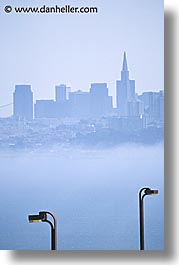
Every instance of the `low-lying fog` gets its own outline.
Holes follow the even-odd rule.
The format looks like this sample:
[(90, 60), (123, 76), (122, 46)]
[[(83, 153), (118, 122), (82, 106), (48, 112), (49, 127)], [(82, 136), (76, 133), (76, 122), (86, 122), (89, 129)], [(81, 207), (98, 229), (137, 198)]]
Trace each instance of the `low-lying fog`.
[(50, 210), (57, 216), (58, 242), (58, 249), (64, 250), (99, 250), (104, 249), (135, 250), (139, 249), (138, 214), (138, 192), (141, 187), (148, 187), (159, 189), (159, 194), (155, 196), (146, 196), (145, 201), (145, 237), (146, 249), (163, 249), (164, 245), (163, 233), (164, 189), (163, 184), (164, 180), (163, 161), (163, 146), (159, 144), (154, 146), (125, 145), (116, 149), (100, 150), (62, 150), (57, 153), (15, 153), (0, 155), (0, 176), (1, 180), (0, 191), (1, 209), (0, 228), (0, 249), (50, 249), (50, 226), (46, 223), (28, 223), (28, 214), (37, 214), (42, 210)]

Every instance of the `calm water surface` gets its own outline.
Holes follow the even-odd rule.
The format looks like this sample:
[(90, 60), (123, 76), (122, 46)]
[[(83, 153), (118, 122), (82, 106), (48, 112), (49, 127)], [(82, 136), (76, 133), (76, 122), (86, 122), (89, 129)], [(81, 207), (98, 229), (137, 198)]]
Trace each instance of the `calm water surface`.
[(162, 250), (164, 246), (164, 221), (163, 217), (164, 207), (164, 194), (163, 149), (163, 145), (149, 146), (126, 145), (116, 149), (104, 150), (62, 150), (40, 153), (35, 152), (27, 153), (0, 154), (0, 176), (1, 180), (0, 191), (0, 209), (1, 213), (0, 222), (0, 249), (15, 249), (46, 250), (50, 249), (50, 226), (46, 223), (40, 223), (28, 224), (27, 214), (36, 214), (42, 210), (49, 210), (56, 214), (57, 219), (58, 239), (58, 249), (65, 250), (135, 250), (139, 249), (138, 228), (138, 191), (141, 187), (146, 186), (159, 189), (159, 195), (145, 197), (145, 221), (146, 249)]

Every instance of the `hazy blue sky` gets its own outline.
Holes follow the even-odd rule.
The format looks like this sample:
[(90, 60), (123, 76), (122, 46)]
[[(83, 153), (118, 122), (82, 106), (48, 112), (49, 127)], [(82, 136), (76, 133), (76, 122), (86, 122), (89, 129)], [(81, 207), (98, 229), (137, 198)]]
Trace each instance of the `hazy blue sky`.
[[(115, 83), (120, 77), (123, 53), (124, 49), (127, 53), (127, 56), (130, 73), (130, 78), (136, 80), (136, 92), (154, 90), (158, 91), (163, 89), (163, 51), (163, 19), (164, 15), (163, 4), (163, 0), (115, 0), (111, 1), (107, 0), (67, 0), (1, 0), (0, 6), (0, 105), (11, 102), (15, 84), (31, 84), (34, 95), (34, 99), (54, 98), (56, 84), (65, 83), (72, 87), (72, 90), (89, 90), (91, 82), (107, 82), (109, 87), (110, 95), (115, 96)], [(3, 11), (4, 6), (8, 4), (12, 4), (12, 6), (39, 6), (46, 5), (50, 6), (57, 5), (62, 6), (68, 4), (75, 6), (98, 6), (99, 14), (17, 14), (13, 12), (8, 14)], [(0, 109), (0, 116), (10, 114), (11, 107), (4, 110)]]

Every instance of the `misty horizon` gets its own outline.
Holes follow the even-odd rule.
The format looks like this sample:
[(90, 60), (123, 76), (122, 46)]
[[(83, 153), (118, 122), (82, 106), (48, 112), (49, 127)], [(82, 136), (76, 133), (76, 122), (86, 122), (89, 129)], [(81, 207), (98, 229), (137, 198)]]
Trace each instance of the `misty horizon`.
[[(0, 50), (1, 57), (0, 68), (2, 74), (0, 79), (1, 89), (0, 106), (7, 104), (11, 102), (15, 84), (32, 84), (35, 100), (42, 98), (47, 99), (54, 98), (54, 88), (56, 84), (67, 84), (71, 86), (73, 91), (78, 90), (88, 91), (90, 82), (96, 83), (103, 82), (107, 83), (110, 90), (110, 94), (115, 99), (115, 81), (120, 78), (121, 65), (124, 50), (126, 51), (129, 59), (129, 69), (131, 74), (131, 78), (136, 80), (136, 90), (139, 94), (143, 91), (156, 91), (163, 90), (164, 85), (163, 78), (163, 8), (163, 0), (155, 1), (143, 2), (139, 0), (113, 1), (113, 3), (106, 1), (100, 2), (96, 0), (91, 1), (85, 1), (85, 5), (92, 5), (97, 6), (99, 10), (98, 14), (88, 14), (83, 16), (77, 15), (61, 15), (53, 14), (49, 15), (25, 14), (8, 14), (2, 12), (0, 18), (0, 23), (7, 26), (0, 28), (1, 39)], [(6, 3), (14, 6), (25, 5), (24, 1), (14, 0), (8, 2), (5, 0), (0, 2), (0, 8), (3, 9)], [(3, 116), (8, 116), (12, 107), (0, 111)], [(44, 5), (44, 0), (37, 0), (35, 5)], [(84, 4), (84, 1), (78, 0), (75, 4), (80, 6)], [(55, 0), (51, 0), (50, 5), (57, 4)], [(70, 0), (67, 3), (73, 5), (74, 1)], [(67, 2), (63, 0), (59, 2), (62, 5)]]

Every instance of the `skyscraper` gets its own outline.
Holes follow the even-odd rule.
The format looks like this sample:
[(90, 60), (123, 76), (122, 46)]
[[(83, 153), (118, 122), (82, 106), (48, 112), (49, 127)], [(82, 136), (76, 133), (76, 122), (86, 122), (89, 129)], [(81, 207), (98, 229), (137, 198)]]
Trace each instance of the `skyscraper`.
[[(129, 77), (129, 73), (127, 63), (126, 52), (124, 52), (123, 63), (121, 74), (121, 80), (117, 80), (116, 84), (117, 94), (117, 107), (119, 111), (120, 116), (132, 116), (130, 115), (134, 112), (131, 112), (131, 106), (134, 106), (135, 109), (135, 103), (133, 102), (136, 102), (135, 95), (135, 80), (130, 80)], [(130, 112), (128, 111), (129, 109), (130, 107)]]
[(143, 102), (144, 106), (144, 112), (145, 116), (151, 118), (155, 120), (156, 119), (160, 119), (158, 120), (164, 121), (164, 95), (163, 91), (159, 91), (161, 92), (143, 92), (142, 95), (139, 96), (140, 100)]
[(69, 100), (71, 116), (73, 117), (82, 118), (88, 118), (90, 114), (90, 96), (89, 92), (83, 92), (79, 90), (80, 91), (70, 92), (69, 95)]
[(62, 85), (55, 86), (55, 94), (56, 102), (58, 102), (58, 103), (63, 101), (63, 102), (69, 99), (69, 93), (71, 92), (71, 88), (66, 86), (65, 84), (60, 84)]
[(90, 93), (90, 99), (91, 115), (94, 117), (100, 117), (102, 116), (110, 113), (112, 109), (112, 97), (110, 96), (108, 96), (108, 88), (106, 83), (93, 83), (91, 84)]
[(22, 118), (28, 120), (32, 120), (33, 118), (33, 94), (31, 90), (31, 86), (29, 85), (16, 85), (15, 87), (15, 91), (13, 94), (13, 113), (14, 117), (17, 117)]
[(56, 118), (57, 114), (56, 113), (56, 106), (54, 100), (37, 100), (34, 106), (34, 114), (35, 118)]

